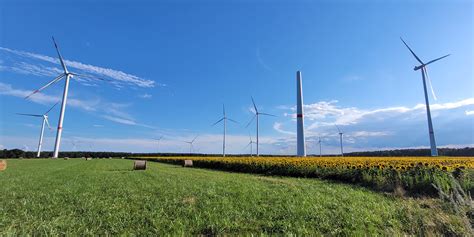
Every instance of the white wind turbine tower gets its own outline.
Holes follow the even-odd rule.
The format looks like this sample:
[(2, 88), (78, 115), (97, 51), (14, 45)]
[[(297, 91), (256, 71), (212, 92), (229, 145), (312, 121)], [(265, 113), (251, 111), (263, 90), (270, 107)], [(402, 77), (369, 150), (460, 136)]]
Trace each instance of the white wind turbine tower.
[(50, 130), (51, 130), (51, 128), (48, 119), (48, 113), (58, 104), (56, 103), (47, 111), (43, 114), (42, 115), (30, 114), (16, 113), (19, 115), (26, 116), (39, 117), (43, 118), (40, 134), (38, 145), (37, 156), (38, 159), (40, 157), (41, 149), (43, 141), (44, 129), (45, 124), (47, 125)]
[(303, 101), (302, 80), (301, 72), (297, 70), (297, 124), (297, 156), (301, 156), (305, 157), (306, 155), (306, 145), (304, 132)]
[(405, 45), (409, 50), (415, 58), (421, 65), (413, 67), (415, 71), (422, 69), (421, 70), (424, 92), (426, 107), (429, 132), (429, 133), (431, 152), (431, 156), (438, 156), (438, 152), (437, 150), (433, 127), (432, 122), (430, 109), (428, 96), (427, 92), (426, 81), (427, 78), (434, 99), (436, 100), (436, 96), (433, 89), (432, 84), (428, 76), (426, 66), (432, 63), (449, 56), (450, 54), (443, 56), (425, 63), (415, 54), (405, 41), (401, 38), (400, 38)]
[(186, 143), (190, 144), (190, 153), (192, 153), (194, 146), (193, 148), (193, 143), (194, 143), (196, 139), (199, 135), (197, 135), (190, 141), (183, 141)]
[[(52, 39), (57, 52), (60, 63), (64, 72), (59, 75), (51, 81), (42, 87), (36, 90), (26, 97), (24, 98), (26, 99), (35, 94), (43, 90), (53, 84), (60, 81), (61, 79), (65, 78), (65, 82), (60, 113), (57, 131), (55, 144), (54, 153), (52, 158), (58, 158), (59, 149), (60, 145), (63, 126), (64, 115), (67, 102), (67, 98), (70, 79), (74, 77), (72, 76), (87, 77), (92, 78), (89, 76), (82, 75), (75, 73), (69, 72), (63, 59), (61, 55), (58, 47), (53, 37)], [(97, 78), (93, 78), (101, 80), (103, 79)]]
[(259, 115), (263, 115), (276, 117), (275, 115), (264, 113), (259, 112), (255, 104), (253, 97), (251, 97), (255, 112), (255, 114), (246, 127), (248, 127), (256, 117), (256, 155), (258, 158), (259, 154)]
[(343, 147), (343, 133), (337, 125), (335, 125), (338, 130), (340, 138), (340, 144), (341, 156), (344, 156)]
[(223, 122), (223, 157), (225, 157), (226, 153), (226, 132), (227, 120), (232, 121), (230, 122), (238, 123), (235, 120), (231, 119), (226, 116), (225, 107), (223, 104), (223, 117), (212, 125), (213, 126), (221, 122)]

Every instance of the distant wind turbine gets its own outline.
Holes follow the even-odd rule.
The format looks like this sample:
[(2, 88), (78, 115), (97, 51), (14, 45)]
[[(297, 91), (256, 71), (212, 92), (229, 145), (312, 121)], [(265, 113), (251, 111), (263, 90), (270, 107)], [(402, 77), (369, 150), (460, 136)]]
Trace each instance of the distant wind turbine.
[(69, 72), (63, 59), (61, 55), (58, 47), (55, 41), (54, 36), (52, 39), (57, 52), (60, 63), (64, 72), (59, 75), (51, 81), (42, 87), (34, 91), (24, 98), (26, 99), (39, 92), (43, 90), (53, 84), (60, 81), (61, 79), (66, 78), (65, 81), (64, 90), (63, 94), (61, 107), (59, 119), (57, 131), (54, 152), (52, 158), (58, 158), (59, 149), (60, 147), (61, 137), (63, 126), (64, 115), (66, 106), (70, 79), (74, 76), (102, 80), (104, 79), (92, 77), (87, 75), (81, 75), (73, 72)]
[(48, 113), (59, 103), (56, 103), (47, 111), (43, 114), (41, 115), (33, 114), (29, 114), (17, 113), (18, 115), (35, 117), (39, 117), (43, 118), (40, 135), (38, 144), (37, 157), (38, 158), (40, 157), (41, 149), (43, 141), (44, 129), (45, 124), (47, 125), (50, 130), (52, 130), (49, 123), (48, 118)]
[(71, 140), (72, 148), (74, 151), (78, 151), (78, 143), (79, 143), (81, 142), (75, 139), (73, 139)]
[(253, 121), (256, 117), (256, 152), (257, 158), (259, 155), (259, 115), (271, 116), (276, 117), (275, 115), (259, 112), (255, 104), (253, 97), (251, 97), (255, 112), (254, 110), (254, 112), (255, 114), (247, 125), (246, 127), (248, 127)]
[(343, 147), (343, 133), (337, 125), (335, 125), (338, 130), (340, 138), (340, 144), (341, 156), (344, 156)]
[(159, 149), (160, 151), (159, 147), (160, 149), (160, 143), (163, 137), (164, 136), (161, 136), (157, 139), (153, 139), (157, 141), (157, 144), (158, 152), (160, 152)]
[(194, 143), (196, 139), (199, 135), (197, 135), (190, 141), (183, 141), (186, 143), (190, 144), (190, 153), (192, 153), (194, 146), (193, 148), (193, 143)]
[(428, 76), (427, 70), (426, 66), (432, 63), (442, 59), (449, 56), (450, 54), (443, 56), (425, 63), (417, 56), (404, 40), (400, 37), (400, 38), (404, 44), (415, 58), (421, 65), (413, 67), (415, 71), (422, 69), (421, 70), (424, 92), (426, 106), (428, 125), (431, 150), (431, 156), (438, 156), (438, 152), (437, 150), (434, 132), (432, 122), (430, 109), (428, 96), (427, 91), (426, 82), (425, 78), (427, 79), (434, 99), (437, 100), (436, 96), (433, 89), (431, 81)]
[(322, 157), (322, 144), (321, 137), (318, 137), (319, 150), (320, 152), (320, 157)]
[(252, 158), (253, 154), (253, 144), (255, 144), (255, 143), (252, 139), (251, 135), (249, 133), (249, 142), (245, 148), (246, 148), (250, 146), (250, 155)]
[(226, 130), (227, 120), (228, 120), (232, 122), (237, 123), (235, 120), (231, 119), (226, 116), (225, 107), (223, 104), (223, 117), (219, 120), (213, 124), (212, 123), (212, 127), (221, 122), (223, 122), (223, 157), (225, 157), (226, 153)]

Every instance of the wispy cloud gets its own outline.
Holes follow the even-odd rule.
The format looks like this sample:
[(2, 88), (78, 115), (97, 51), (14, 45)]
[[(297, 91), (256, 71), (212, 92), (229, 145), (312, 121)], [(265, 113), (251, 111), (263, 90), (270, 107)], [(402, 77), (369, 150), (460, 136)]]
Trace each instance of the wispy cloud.
[[(93, 112), (100, 111), (101, 113), (105, 113), (105, 115), (101, 115), (102, 118), (118, 123), (128, 125), (140, 126), (145, 127), (151, 128), (153, 127), (139, 123), (128, 113), (124, 110), (130, 106), (130, 104), (123, 104), (117, 103), (105, 102), (100, 99), (94, 99), (84, 100), (73, 98), (68, 98), (68, 106), (70, 106), (78, 108), (88, 112)], [(15, 97), (23, 98), (31, 93), (30, 91), (19, 89), (13, 88), (10, 84), (0, 83), (0, 95), (14, 96)], [(61, 100), (59, 96), (54, 96), (38, 93), (30, 97), (30, 100), (36, 103), (43, 104), (53, 104)]]
[(280, 133), (284, 134), (291, 135), (295, 136), (297, 134), (294, 132), (288, 131), (283, 129), (283, 127), (282, 123), (276, 122), (275, 122), (273, 126), (273, 129)]
[(467, 110), (466, 109), (465, 114), (469, 116), (470, 115), (474, 115), (474, 110)]
[[(23, 51), (1, 47), (0, 48), (1, 52), (11, 55), (16, 56), (9, 65), (4, 65), (8, 62), (3, 61), (0, 66), (0, 70), (6, 70), (18, 73), (35, 75), (38, 76), (52, 76), (57, 75), (62, 72), (58, 68), (54, 68), (39, 63), (50, 63), (60, 65), (59, 60), (49, 56)], [(123, 87), (125, 85), (132, 85), (140, 87), (154, 87), (155, 83), (153, 80), (145, 79), (135, 75), (123, 72), (123, 71), (106, 68), (69, 60), (65, 60), (65, 64), (69, 67), (78, 70), (78, 73), (85, 74), (90, 74), (111, 79), (111, 83), (119, 87)], [(26, 59), (37, 61), (34, 63), (25, 62)], [(88, 81), (87, 79), (83, 79), (84, 81)]]
[[(376, 120), (391, 118), (404, 114), (417, 113), (425, 111), (425, 104), (418, 104), (412, 107), (399, 106), (373, 109), (372, 110), (362, 109), (355, 107), (342, 107), (337, 105), (338, 101), (336, 99), (331, 101), (321, 101), (316, 103), (304, 105), (305, 115), (305, 119), (309, 121), (318, 121), (318, 123), (313, 123), (308, 129), (313, 129), (322, 126), (327, 126), (335, 124), (342, 125), (348, 125), (355, 124), (364, 119), (370, 118)], [(454, 102), (431, 104), (431, 111), (436, 111), (449, 110), (474, 105), (474, 98), (469, 98)], [(291, 107), (291, 113), (285, 113), (285, 115), (295, 119), (296, 115), (295, 111), (297, 107)]]
[(139, 96), (139, 97), (144, 99), (148, 99), (152, 98), (152, 95), (150, 94), (145, 93), (140, 95)]
[(270, 71), (272, 72), (273, 70), (263, 59), (261, 55), (260, 48), (257, 48), (256, 51), (256, 57), (258, 62), (265, 70)]

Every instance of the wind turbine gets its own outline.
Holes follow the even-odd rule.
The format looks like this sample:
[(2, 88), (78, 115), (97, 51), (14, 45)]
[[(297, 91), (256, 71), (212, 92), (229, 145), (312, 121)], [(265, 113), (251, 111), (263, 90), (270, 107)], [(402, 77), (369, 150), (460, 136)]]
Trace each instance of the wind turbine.
[(192, 153), (193, 149), (193, 143), (194, 143), (196, 139), (199, 135), (197, 135), (190, 141), (183, 141), (186, 143), (190, 144), (190, 153)]
[(37, 158), (39, 158), (40, 157), (41, 149), (43, 141), (44, 129), (45, 124), (47, 125), (50, 130), (51, 130), (51, 128), (48, 119), (48, 113), (59, 103), (56, 103), (47, 111), (43, 114), (41, 115), (33, 114), (29, 114), (17, 113), (18, 115), (36, 117), (41, 117), (43, 118), (40, 135), (38, 145)]
[(421, 70), (423, 84), (424, 92), (426, 107), (429, 132), (429, 133), (431, 152), (431, 156), (438, 156), (438, 152), (437, 150), (433, 127), (432, 122), (430, 109), (428, 96), (427, 91), (426, 83), (426, 79), (428, 80), (433, 97), (435, 100), (437, 99), (432, 86), (431, 80), (429, 79), (427, 71), (426, 66), (432, 63), (442, 59), (449, 56), (450, 54), (443, 56), (425, 63), (417, 56), (404, 40), (400, 37), (400, 38), (405, 45), (411, 53), (415, 58), (421, 65), (417, 66), (414, 67), (414, 71)]
[(249, 142), (245, 148), (248, 148), (246, 147), (250, 146), (250, 155), (252, 158), (253, 154), (253, 144), (255, 144), (255, 143), (252, 139), (251, 135), (249, 133), (249, 140), (250, 138)]
[(322, 157), (322, 143), (320, 135), (318, 138), (319, 149), (320, 153), (320, 157)]
[(72, 148), (74, 151), (78, 151), (78, 145), (80, 144), (77, 144), (81, 142), (75, 139), (73, 139), (71, 140)]
[(159, 153), (159, 148), (161, 140), (162, 140), (163, 136), (161, 136), (157, 139), (153, 139), (157, 141), (157, 145), (158, 151)]
[(338, 130), (340, 138), (340, 144), (341, 156), (344, 156), (343, 147), (343, 133), (337, 125), (335, 125)]
[[(65, 78), (65, 82), (60, 113), (57, 131), (55, 144), (54, 153), (52, 158), (58, 158), (59, 149), (61, 140), (61, 135), (62, 133), (64, 116), (66, 105), (70, 79), (74, 76), (85, 77), (93, 78), (92, 77), (71, 72), (69, 72), (63, 59), (61, 55), (58, 47), (55, 41), (54, 37), (52, 37), (53, 42), (57, 52), (60, 63), (64, 72), (59, 75), (51, 81), (42, 87), (34, 91), (24, 98), (26, 99), (39, 92), (43, 90), (53, 84), (60, 81), (61, 79)], [(96, 79), (102, 80), (103, 79), (93, 77)]]
[(225, 157), (226, 153), (225, 154), (226, 144), (226, 130), (227, 120), (232, 121), (230, 122), (238, 123), (235, 120), (231, 119), (226, 116), (225, 107), (223, 104), (223, 117), (212, 125), (213, 126), (214, 126), (222, 121), (224, 126), (223, 129), (223, 157)]
[(255, 112), (255, 114), (247, 125), (246, 127), (248, 127), (253, 121), (256, 117), (256, 140), (256, 152), (257, 158), (259, 155), (259, 115), (263, 115), (276, 117), (276, 116), (271, 114), (265, 113), (263, 113), (259, 112), (255, 104), (253, 97), (251, 97)]

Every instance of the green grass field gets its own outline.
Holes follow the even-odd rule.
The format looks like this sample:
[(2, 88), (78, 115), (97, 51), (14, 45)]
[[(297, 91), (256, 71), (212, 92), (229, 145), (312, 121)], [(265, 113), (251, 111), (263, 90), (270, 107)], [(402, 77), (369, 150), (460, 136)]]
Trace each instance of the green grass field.
[(464, 235), (469, 234), (465, 219), (453, 213), (440, 201), (433, 199), (420, 199), (398, 198), (389, 194), (377, 193), (361, 187), (324, 181), (316, 179), (290, 178), (233, 173), (190, 168), (150, 162), (147, 171), (131, 171), (133, 160), (103, 159), (88, 161), (82, 159), (58, 160), (25, 160), (8, 160), (8, 170), (0, 172), (0, 236), (32, 234), (37, 235), (62, 235), (66, 234), (107, 235), (220, 234), (273, 234), (278, 233), (306, 235), (311, 234), (352, 235), (378, 234), (391, 235), (414, 234), (418, 235), (435, 234), (451, 234)]

